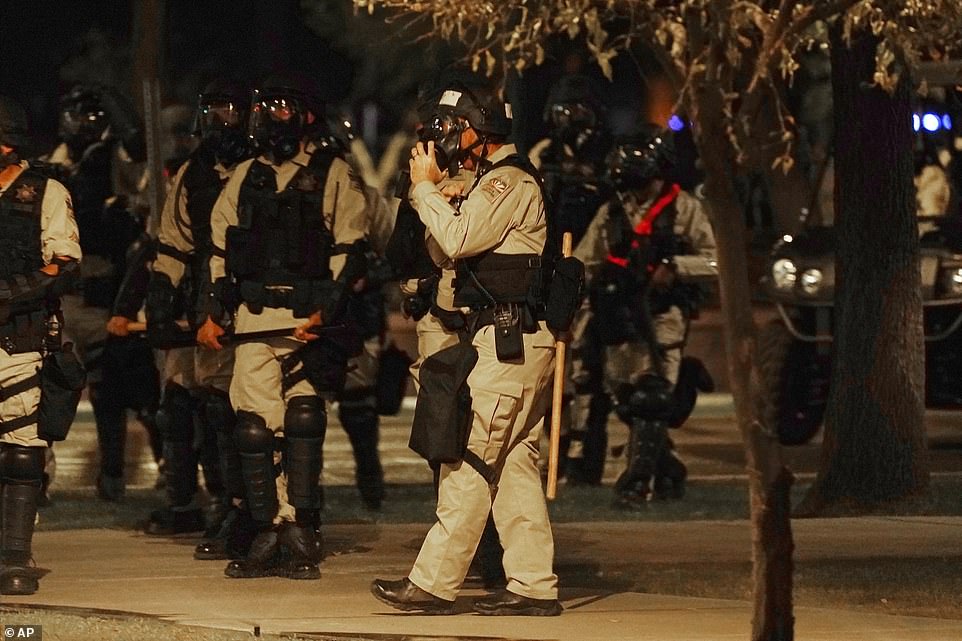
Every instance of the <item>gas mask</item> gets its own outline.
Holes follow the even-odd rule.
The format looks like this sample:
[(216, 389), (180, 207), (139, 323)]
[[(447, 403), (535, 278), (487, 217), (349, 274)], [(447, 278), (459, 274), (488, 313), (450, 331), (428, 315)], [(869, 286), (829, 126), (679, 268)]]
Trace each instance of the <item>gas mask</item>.
[(228, 166), (235, 164), (249, 155), (250, 149), (249, 140), (243, 129), (246, 108), (233, 101), (210, 101), (200, 105), (197, 115), (198, 122), (195, 131), (199, 131), (202, 141), (215, 155), (219, 161)]
[(609, 176), (616, 189), (620, 192), (633, 191), (644, 189), (652, 180), (663, 177), (662, 161), (659, 155), (658, 145), (662, 142), (657, 138), (646, 146), (624, 145), (617, 146), (610, 154), (607, 162)]
[(271, 155), (274, 160), (281, 162), (291, 159), (299, 152), (300, 144), (306, 133), (309, 110), (296, 98), (280, 96), (270, 97), (259, 95), (255, 92), (254, 100), (250, 114), (249, 133), (257, 148)]
[(438, 166), (442, 171), (447, 171), (449, 176), (457, 174), (464, 160), (473, 157), (477, 165), (481, 159), (473, 153), (475, 149), (484, 145), (484, 136), (479, 135), (477, 140), (468, 148), (461, 149), (461, 136), (464, 131), (471, 126), (466, 120), (454, 114), (441, 114), (436, 116), (423, 128), (418, 133), (420, 141), (426, 143), (432, 139), (435, 144), (435, 155)]
[(584, 141), (592, 135), (597, 125), (597, 115), (590, 107), (581, 103), (557, 103), (550, 106), (547, 113), (548, 119), (553, 128), (553, 136), (562, 143), (574, 149), (580, 148)]
[(62, 139), (67, 145), (71, 152), (72, 157), (79, 158), (88, 147), (102, 140), (108, 124), (108, 120), (105, 111), (96, 106), (82, 103), (63, 110), (60, 115), (59, 132)]
[(460, 139), (462, 128), (460, 121), (456, 117), (436, 115), (418, 131), (418, 139), (426, 146), (429, 141), (435, 142), (435, 157), (437, 165), (441, 171), (447, 171), (450, 176), (456, 175), (460, 168)]

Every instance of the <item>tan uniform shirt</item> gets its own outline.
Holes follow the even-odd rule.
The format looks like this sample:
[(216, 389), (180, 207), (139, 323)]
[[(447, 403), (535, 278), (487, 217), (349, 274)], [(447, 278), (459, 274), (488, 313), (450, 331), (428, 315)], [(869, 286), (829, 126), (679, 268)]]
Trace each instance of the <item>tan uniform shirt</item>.
[[(56, 255), (80, 261), (82, 255), (79, 243), (79, 232), (74, 216), (69, 192), (60, 182), (47, 179), (41, 209), (41, 253), (44, 264), (49, 264)], [(39, 352), (20, 353), (11, 355), (0, 348), (0, 387), (10, 387), (35, 374), (40, 364), (41, 356)], [(32, 413), (38, 406), (40, 395), (39, 385), (0, 402), (0, 421), (9, 421)], [(0, 441), (27, 447), (45, 447), (47, 443), (37, 438), (37, 425), (35, 423), (0, 435)], [(18, 175), (0, 185), (0, 195), (4, 194)], [(30, 165), (26, 162), (20, 162), (21, 171)], [(24, 197), (29, 198), (29, 194), (24, 192)]]
[[(714, 280), (718, 275), (716, 245), (712, 227), (701, 201), (682, 190), (674, 203), (676, 210), (674, 233), (689, 239), (694, 254), (674, 256), (674, 261), (677, 267), (677, 277), (680, 282), (693, 282)], [(608, 256), (613, 224), (608, 215), (609, 207), (607, 202), (598, 211), (585, 234), (572, 254), (585, 263), (587, 280), (597, 275)], [(625, 200), (624, 207), (632, 228), (638, 224), (653, 204), (653, 199), (640, 202), (630, 194)]]
[[(79, 232), (74, 216), (71, 198), (67, 189), (59, 181), (47, 179), (41, 211), (41, 244), (44, 263), (49, 264), (55, 255), (80, 260), (82, 254), (79, 243)], [(0, 195), (4, 194), (9, 186), (15, 181), (16, 177), (5, 184), (0, 184)], [(19, 164), (23, 171), (29, 167), (29, 162), (23, 161)]]
[[(325, 182), (322, 210), (318, 212), (333, 233), (335, 244), (348, 244), (367, 238), (370, 219), (366, 211), (369, 203), (364, 187), (345, 160), (334, 158)], [(279, 166), (274, 166), (264, 157), (245, 161), (239, 165), (216, 201), (211, 215), (212, 239), (214, 247), (224, 251), (226, 244), (227, 227), (238, 225), (237, 211), (240, 189), (253, 162), (259, 162), (270, 166), (276, 175), (278, 192), (283, 191), (301, 167), (306, 167), (315, 148), (311, 143), (307, 148)], [(260, 315), (251, 313), (242, 303), (236, 317), (236, 332), (246, 332), (293, 327), (303, 323), (305, 319), (296, 319), (291, 309), (265, 307)], [(210, 262), (211, 278), (215, 280), (226, 275), (224, 257), (213, 255)], [(331, 269), (336, 279), (347, 260), (345, 255), (334, 255), (331, 259)]]
[[(195, 251), (195, 246), (190, 225), (190, 218), (187, 209), (188, 192), (183, 186), (184, 175), (189, 165), (194, 160), (189, 160), (181, 166), (176, 174), (164, 204), (159, 223), (158, 236), (159, 242), (189, 255)], [(184, 276), (186, 266), (182, 262), (168, 255), (159, 253), (153, 264), (153, 271), (167, 275), (176, 288)], [(215, 168), (223, 182), (229, 179), (235, 168), (228, 169), (218, 162)]]

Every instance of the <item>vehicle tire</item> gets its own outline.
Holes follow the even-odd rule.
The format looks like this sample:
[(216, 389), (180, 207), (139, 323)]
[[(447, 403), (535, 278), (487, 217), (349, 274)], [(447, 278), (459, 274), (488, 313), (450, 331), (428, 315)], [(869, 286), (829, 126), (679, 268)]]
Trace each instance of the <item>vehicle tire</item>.
[(827, 364), (819, 362), (814, 344), (795, 340), (781, 322), (774, 321), (761, 329), (759, 334), (757, 354), (763, 392), (766, 396), (761, 417), (766, 425), (774, 427), (782, 445), (791, 446), (804, 444), (811, 440), (819, 430), (824, 417), (828, 392), (828, 373)]

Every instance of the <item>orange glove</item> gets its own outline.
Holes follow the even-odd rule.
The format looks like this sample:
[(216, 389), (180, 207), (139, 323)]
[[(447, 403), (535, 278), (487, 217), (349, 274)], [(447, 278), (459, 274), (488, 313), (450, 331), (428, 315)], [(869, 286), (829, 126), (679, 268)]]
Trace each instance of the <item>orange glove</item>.
[(223, 347), (217, 338), (225, 334), (225, 330), (221, 327), (208, 316), (203, 325), (198, 329), (197, 336), (197, 343), (205, 348), (213, 350), (221, 350)]
[(109, 334), (120, 337), (128, 336), (130, 332), (129, 329), (130, 320), (123, 316), (113, 316), (108, 321), (106, 329)]
[(320, 311), (312, 313), (306, 322), (298, 326), (294, 331), (294, 337), (300, 340), (307, 341), (312, 341), (320, 337), (307, 331), (311, 327), (322, 325), (322, 317)]

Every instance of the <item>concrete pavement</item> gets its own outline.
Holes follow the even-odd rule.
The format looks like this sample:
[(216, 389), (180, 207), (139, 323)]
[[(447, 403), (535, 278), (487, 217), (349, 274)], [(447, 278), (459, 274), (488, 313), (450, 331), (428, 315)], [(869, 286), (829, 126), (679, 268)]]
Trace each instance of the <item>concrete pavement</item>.
[[(35, 556), (49, 573), (42, 580), (40, 593), (26, 597), (4, 597), (4, 603), (118, 611), (154, 616), (176, 622), (252, 633), (256, 625), (262, 633), (297, 633), (326, 637), (396, 639), (416, 637), (633, 641), (717, 641), (749, 638), (751, 608), (747, 601), (676, 597), (623, 591), (614, 577), (618, 557), (638, 563), (749, 561), (750, 532), (747, 521), (556, 524), (557, 562), (566, 612), (559, 618), (481, 617), (470, 613), (471, 598), (484, 592), (466, 589), (459, 599), (455, 616), (432, 617), (398, 613), (374, 600), (367, 591), (372, 577), (403, 577), (413, 560), (428, 525), (345, 524), (325, 527), (327, 554), (320, 582), (294, 582), (283, 579), (229, 580), (221, 575), (225, 562), (200, 562), (190, 559), (195, 538), (159, 539), (125, 531), (103, 530), (40, 532), (35, 540)], [(959, 556), (962, 551), (962, 517), (878, 518), (797, 520), (793, 523), (798, 560), (930, 556)], [(808, 641), (956, 641), (962, 638), (962, 620), (893, 616), (875, 612), (796, 607), (796, 638)]]

